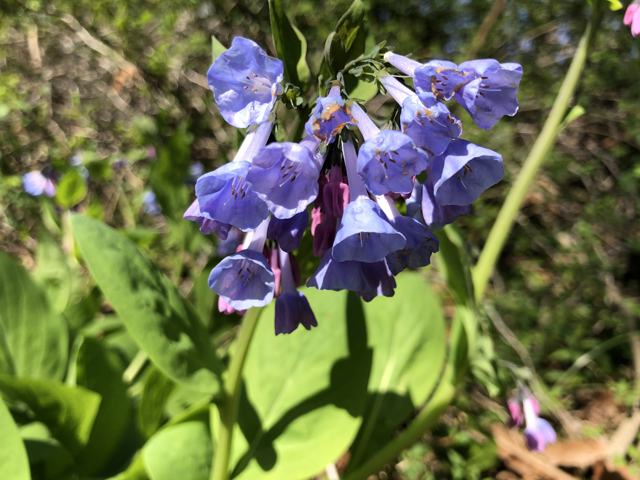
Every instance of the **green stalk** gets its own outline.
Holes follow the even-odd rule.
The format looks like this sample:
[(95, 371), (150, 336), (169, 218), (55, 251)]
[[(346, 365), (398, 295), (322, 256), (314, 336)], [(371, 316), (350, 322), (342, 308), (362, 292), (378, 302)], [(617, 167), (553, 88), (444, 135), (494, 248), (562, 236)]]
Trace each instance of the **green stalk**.
[(488, 237), (477, 264), (473, 271), (473, 279), (477, 301), (480, 302), (484, 294), (486, 286), (525, 197), (537, 173), (555, 142), (560, 131), (559, 127), (564, 119), (568, 107), (574, 93), (587, 59), (589, 49), (592, 43), (597, 29), (597, 25), (601, 18), (600, 9), (602, 0), (594, 0), (591, 20), (579, 44), (567, 74), (561, 86), (560, 90), (542, 130), (535, 142), (517, 178), (508, 194)]
[(361, 480), (378, 473), (387, 462), (401, 454), (401, 452), (416, 442), (437, 422), (444, 411), (451, 404), (457, 390), (452, 383), (453, 370), (450, 365), (444, 373), (441, 382), (433, 396), (426, 406), (401, 434), (381, 449), (357, 469), (347, 474), (343, 480)]
[(242, 378), (243, 367), (254, 331), (263, 308), (253, 307), (246, 314), (238, 338), (236, 348), (231, 360), (228, 377), (225, 383), (225, 397), (219, 407), (220, 423), (216, 450), (214, 454), (213, 465), (211, 472), (210, 480), (227, 480), (228, 476), (230, 454), (234, 427), (237, 418)]

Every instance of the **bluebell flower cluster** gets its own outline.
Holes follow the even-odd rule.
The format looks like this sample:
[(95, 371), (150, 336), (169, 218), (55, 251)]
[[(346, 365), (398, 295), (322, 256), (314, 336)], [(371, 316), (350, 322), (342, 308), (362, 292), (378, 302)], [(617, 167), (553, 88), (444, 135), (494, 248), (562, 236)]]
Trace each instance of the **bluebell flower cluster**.
[(525, 423), (525, 428), (524, 435), (527, 446), (531, 451), (543, 452), (548, 444), (556, 442), (557, 436), (555, 431), (548, 421), (540, 417), (540, 407), (538, 401), (527, 388), (519, 388), (517, 394), (512, 398), (507, 401), (507, 405), (509, 413), (510, 427), (520, 428)]
[[(344, 96), (340, 81), (330, 82), (327, 94), (316, 99), (315, 106), (305, 126), (306, 137), (298, 142), (269, 142), (275, 122), (274, 105), (283, 91), (283, 63), (268, 56), (253, 40), (235, 38), (230, 49), (219, 56), (208, 71), (208, 81), (223, 118), (235, 127), (248, 129), (246, 136), (233, 161), (197, 178), (196, 199), (185, 213), (185, 218), (197, 222), (203, 234), (215, 233), (223, 240), (237, 228), (246, 236), (236, 252), (223, 259), (211, 272), (208, 285), (219, 295), (219, 309), (226, 313), (267, 305), (276, 297), (275, 334), (291, 333), (300, 325), (309, 330), (318, 324), (307, 299), (297, 289), (301, 280), (294, 254), (310, 224), (314, 253), (320, 264), (306, 284), (321, 290), (350, 290), (368, 302), (378, 296), (393, 296), (396, 285), (394, 277), (406, 268), (415, 269), (428, 265), (440, 245), (432, 231), (452, 222), (460, 215), (471, 213), (471, 206), (483, 192), (503, 177), (502, 157), (497, 153), (461, 138), (462, 122), (448, 110), (446, 102), (456, 98), (481, 128), (490, 129), (503, 115), (514, 115), (519, 107), (516, 96), (522, 72), (520, 65), (499, 63), (494, 60), (480, 60), (456, 64), (436, 60), (423, 65), (391, 52), (383, 57), (390, 67), (377, 73), (379, 82), (401, 107), (399, 130), (380, 129), (356, 102)], [(394, 68), (413, 78), (414, 92), (389, 73)], [(427, 178), (421, 185), (416, 178)]]

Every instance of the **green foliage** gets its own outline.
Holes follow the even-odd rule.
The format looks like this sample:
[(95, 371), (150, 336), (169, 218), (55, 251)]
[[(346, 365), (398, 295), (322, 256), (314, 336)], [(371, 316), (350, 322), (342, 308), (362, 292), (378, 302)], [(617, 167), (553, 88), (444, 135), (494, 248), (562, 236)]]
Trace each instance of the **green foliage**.
[(209, 478), (213, 448), (210, 434), (207, 425), (202, 422), (190, 421), (166, 428), (152, 437), (146, 445), (143, 451), (144, 465), (150, 480), (173, 480), (177, 478), (188, 480), (205, 480)]
[(269, 0), (269, 7), (273, 39), (277, 54), (284, 64), (284, 70), (285, 80), (297, 86), (304, 92), (306, 92), (311, 82), (311, 73), (306, 61), (307, 49), (307, 42), (303, 34), (294, 26), (286, 15), (280, 0)]
[(63, 319), (50, 308), (46, 295), (30, 277), (23, 267), (3, 252), (0, 252), (0, 329), (2, 333), (0, 337), (0, 372), (27, 378), (61, 379), (66, 369), (68, 342), (68, 333)]
[(167, 375), (175, 381), (213, 395), (219, 391), (222, 366), (211, 345), (193, 308), (183, 300), (169, 281), (133, 243), (105, 225), (91, 218), (77, 215), (71, 218), (74, 233), (89, 267), (105, 295), (113, 305), (132, 336), (153, 362)]
[(31, 480), (29, 462), (26, 451), (17, 426), (14, 421), (6, 405), (0, 397), (0, 431), (3, 433), (0, 436), (0, 477), (15, 480)]
[(77, 169), (70, 169), (62, 178), (57, 186), (56, 199), (57, 203), (62, 207), (68, 209), (76, 205), (84, 199), (88, 193), (88, 189), (86, 180)]

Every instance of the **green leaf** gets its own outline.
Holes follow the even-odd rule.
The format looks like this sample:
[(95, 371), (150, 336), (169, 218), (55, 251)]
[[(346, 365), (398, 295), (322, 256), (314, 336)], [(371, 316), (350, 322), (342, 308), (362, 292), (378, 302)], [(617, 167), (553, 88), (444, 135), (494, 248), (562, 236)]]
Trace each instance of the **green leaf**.
[(88, 190), (86, 179), (75, 169), (71, 169), (66, 173), (63, 176), (57, 186), (57, 190), (55, 198), (58, 204), (63, 208), (68, 209), (78, 204), (86, 197)]
[(140, 400), (138, 422), (141, 432), (145, 438), (149, 438), (159, 429), (163, 422), (164, 416), (164, 408), (168, 398), (175, 386), (174, 382), (164, 375), (161, 371), (156, 368), (151, 368), (146, 378)]
[(347, 11), (339, 21), (335, 30), (342, 41), (346, 55), (347, 62), (356, 58), (364, 54), (366, 39), (366, 34), (364, 25), (365, 15), (365, 9), (361, 0), (355, 0)]
[(314, 476), (342, 455), (353, 440), (361, 423), (371, 359), (371, 353), (366, 344), (366, 329), (360, 300), (345, 291), (337, 292), (303, 289), (318, 321), (318, 327), (309, 332), (300, 327), (290, 335), (274, 336), (274, 302), (265, 308), (256, 329), (246, 360), (243, 378), (246, 388), (240, 402), (239, 426), (234, 435), (232, 458), (238, 480), (260, 480), (264, 479), (301, 480)]
[(63, 312), (70, 302), (74, 288), (74, 281), (73, 274), (66, 257), (60, 246), (50, 235), (44, 231), (40, 236), (36, 258), (37, 270), (33, 278), (44, 287), (51, 307), (54, 312), (59, 313)]
[(135, 244), (104, 224), (89, 217), (73, 215), (71, 222), (78, 243), (89, 268), (105, 296), (113, 306), (133, 338), (160, 370), (173, 380), (204, 392), (214, 394), (220, 391), (220, 375), (223, 368), (193, 307), (183, 299), (168, 279)]
[(82, 339), (76, 358), (76, 384), (99, 394), (102, 399), (87, 446), (76, 460), (77, 470), (81, 475), (93, 476), (101, 472), (122, 439), (128, 425), (130, 414), (130, 407), (125, 386), (122, 379), (124, 368), (120, 359), (114, 352), (105, 347), (104, 342), (90, 337)]
[(373, 352), (373, 363), (369, 380), (367, 405), (362, 426), (351, 450), (350, 468), (357, 467), (390, 441), (398, 427), (410, 417), (431, 395), (443, 373), (446, 356), (446, 341), (444, 318), (439, 300), (421, 274), (416, 272), (406, 272), (396, 277), (397, 287), (394, 297), (378, 299), (366, 304), (364, 308), (367, 326), (369, 347)]
[(608, 0), (610, 5), (609, 6), (611, 11), (615, 11), (619, 10), (623, 8), (623, 4), (619, 1), (621, 0)]
[(14, 480), (29, 480), (31, 479), (29, 462), (24, 444), (20, 436), (19, 430), (12, 417), (7, 407), (0, 397), (0, 432), (3, 432), (0, 436), (0, 478)]
[(68, 353), (68, 332), (62, 318), (51, 311), (45, 294), (29, 275), (22, 266), (6, 254), (0, 250), (0, 373), (16, 375), (21, 377), (61, 379), (65, 372)]
[(186, 422), (162, 430), (152, 437), (145, 446), (143, 452), (144, 465), (151, 480), (208, 480), (213, 454), (213, 447), (210, 434), (207, 425), (202, 422)]
[(299, 87), (303, 93), (308, 90), (311, 80), (311, 73), (306, 61), (307, 45), (306, 39), (302, 34), (290, 21), (286, 15), (280, 0), (269, 0), (269, 5), (272, 33), (277, 55), (284, 63), (284, 76), (287, 81)]
[(77, 455), (87, 443), (97, 414), (101, 399), (100, 395), (80, 387), (70, 387), (54, 381), (42, 379), (20, 379), (0, 374), (0, 390), (7, 401), (26, 405), (33, 413), (35, 420), (40, 421), (48, 427), (52, 435), (62, 443), (72, 454)]
[(335, 77), (337, 73), (343, 69), (346, 63), (346, 54), (343, 43), (340, 37), (336, 32), (332, 32), (327, 38), (324, 53), (325, 61), (329, 68), (332, 75)]
[(227, 49), (216, 37), (212, 35), (211, 37), (212, 47), (212, 62), (220, 55), (226, 51)]
[(562, 122), (559, 126), (557, 134), (561, 133), (570, 123), (582, 116), (587, 112), (581, 105), (576, 105), (571, 109)]

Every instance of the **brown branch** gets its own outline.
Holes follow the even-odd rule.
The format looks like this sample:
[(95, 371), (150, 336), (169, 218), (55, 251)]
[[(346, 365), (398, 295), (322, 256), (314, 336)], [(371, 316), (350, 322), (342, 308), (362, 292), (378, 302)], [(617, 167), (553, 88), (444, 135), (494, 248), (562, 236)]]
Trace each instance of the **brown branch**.
[(506, 0), (495, 0), (491, 8), (485, 17), (472, 42), (468, 55), (469, 59), (473, 59), (478, 51), (482, 48), (490, 31), (494, 26), (506, 3)]

